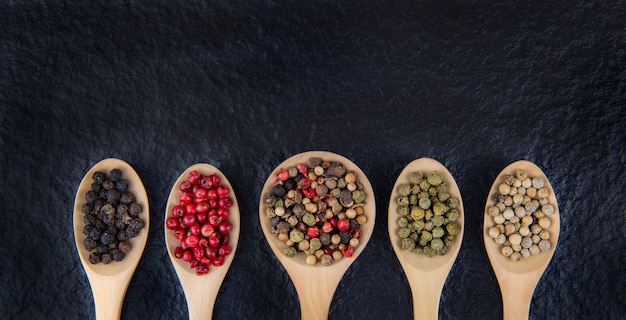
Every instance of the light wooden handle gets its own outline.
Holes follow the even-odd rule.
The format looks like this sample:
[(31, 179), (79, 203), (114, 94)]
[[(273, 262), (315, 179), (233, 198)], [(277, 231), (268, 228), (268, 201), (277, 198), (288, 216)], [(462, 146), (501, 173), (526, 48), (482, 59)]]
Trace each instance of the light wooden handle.
[(312, 269), (308, 274), (302, 274), (297, 277), (294, 275), (291, 276), (295, 288), (299, 298), (302, 320), (327, 320), (333, 296), (338, 284), (342, 277), (344, 272), (339, 272), (336, 270), (329, 271), (330, 267), (323, 267), (326, 269)]
[(128, 283), (127, 281), (115, 281), (111, 279), (107, 281), (101, 281), (96, 288), (92, 288), (94, 300), (96, 319), (99, 320), (115, 320), (120, 319), (121, 311)]
[(438, 316), (440, 297), (445, 280), (445, 276), (442, 280), (440, 275), (434, 274), (423, 274), (419, 272), (413, 272), (413, 275), (406, 275), (411, 285), (413, 304), (414, 319), (427, 320), (434, 320), (438, 319)]
[(186, 297), (202, 297), (206, 300), (192, 299), (187, 299), (187, 302), (189, 317), (190, 320), (205, 320), (212, 319), (214, 304), (219, 290), (206, 290), (203, 288), (194, 287), (192, 292), (185, 291)]
[(527, 320), (529, 316), (529, 311), (534, 287), (524, 286), (526, 287), (521, 288), (517, 286), (509, 285), (511, 286), (505, 286), (501, 289), (503, 305), (503, 320)]

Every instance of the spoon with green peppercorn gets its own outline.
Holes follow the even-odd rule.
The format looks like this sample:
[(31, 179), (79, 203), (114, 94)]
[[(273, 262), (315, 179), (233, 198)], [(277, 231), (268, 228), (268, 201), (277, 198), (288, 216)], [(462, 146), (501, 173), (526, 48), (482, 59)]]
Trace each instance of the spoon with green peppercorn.
[[(485, 207), (483, 230), (484, 244), (493, 269), (498, 280), (502, 295), (503, 309), (503, 318), (507, 320), (514, 319), (528, 319), (531, 300), (536, 286), (552, 257), (556, 248), (560, 229), (560, 222), (558, 206), (554, 191), (548, 179), (541, 169), (530, 161), (521, 160), (512, 163), (506, 167), (502, 171), (496, 178), (489, 192)], [(550, 223), (548, 229), (550, 237), (540, 244), (549, 246), (536, 254), (529, 255), (523, 258), (516, 259), (503, 255), (503, 245), (495, 242), (493, 237), (489, 235), (489, 230), (495, 231), (496, 219), (503, 219), (496, 208), (497, 200), (507, 197), (500, 192), (499, 185), (511, 183), (510, 187), (504, 187), (509, 190), (509, 195), (515, 193), (522, 188), (521, 181), (515, 181), (517, 175), (524, 180), (529, 181), (525, 178), (539, 178), (543, 187), (549, 195), (541, 200), (550, 205), (549, 211), (547, 207), (542, 207), (546, 213), (541, 215), (549, 216)], [(529, 220), (537, 220), (534, 213), (527, 212), (527, 217), (534, 217)], [(508, 235), (509, 239), (520, 236), (514, 231), (515, 235)], [(497, 211), (491, 214), (489, 209)], [(531, 187), (532, 183), (524, 184)]]
[[(220, 287), (232, 263), (238, 243), (240, 230), (240, 213), (238, 203), (231, 185), (225, 175), (218, 169), (208, 164), (199, 163), (191, 166), (180, 175), (174, 184), (169, 195), (165, 213), (165, 240), (168, 254), (182, 286), (187, 302), (189, 319), (195, 320), (212, 318), (214, 306)], [(221, 244), (230, 245), (231, 251), (223, 259), (223, 264), (216, 266), (210, 265), (208, 273), (199, 275), (191, 268), (190, 263), (186, 262), (175, 256), (176, 247), (182, 243), (176, 239), (172, 230), (167, 229), (167, 220), (171, 213), (173, 208), (179, 204), (179, 197), (181, 193), (180, 186), (183, 181), (187, 181), (189, 173), (195, 171), (203, 176), (215, 175), (219, 176), (219, 184), (228, 188), (228, 196), (233, 201), (228, 210), (228, 220), (233, 228), (228, 232), (229, 240)]]
[[(409, 163), (401, 172), (393, 188), (389, 202), (388, 229), (393, 248), (406, 275), (412, 291), (414, 319), (438, 319), (440, 296), (446, 279), (457, 256), (461, 246), (464, 228), (464, 211), (460, 191), (452, 175), (443, 165), (434, 159), (426, 158), (420, 158)], [(450, 199), (454, 198), (458, 200), (445, 206), (452, 207), (458, 211), (449, 223), (455, 223), (453, 238), (448, 239), (447, 251), (440, 251), (441, 254), (434, 253), (430, 258), (422, 250), (432, 250), (428, 244), (423, 248), (419, 247), (416, 251), (414, 244), (409, 247), (401, 241), (412, 241), (409, 237), (401, 238), (399, 234), (401, 229), (409, 230), (417, 236), (427, 233), (419, 227), (414, 231), (415, 227), (405, 228), (400, 227), (399, 220), (411, 215), (408, 211), (401, 215), (399, 200), (400, 196), (399, 189), (401, 185), (407, 186), (416, 185), (422, 181), (427, 181), (427, 175), (436, 173), (437, 185), (448, 186), (445, 191)], [(427, 193), (429, 189), (435, 186), (421, 184), (423, 191), (417, 186), (408, 191), (415, 195), (415, 200), (405, 206), (409, 211), (415, 205), (420, 191)], [(418, 173), (418, 176), (410, 177), (414, 173)], [(447, 216), (443, 213), (440, 217)]]
[(121, 261), (114, 261), (108, 264), (100, 263), (92, 264), (89, 258), (90, 254), (83, 245), (85, 238), (83, 231), (85, 227), (84, 215), (82, 208), (85, 203), (85, 195), (91, 188), (94, 173), (98, 172), (107, 173), (114, 169), (121, 169), (124, 179), (128, 180), (128, 191), (134, 194), (136, 202), (142, 207), (140, 217), (145, 222), (145, 226), (149, 225), (150, 218), (148, 197), (144, 185), (135, 170), (127, 163), (120, 159), (108, 158), (97, 163), (84, 176), (78, 188), (75, 199), (73, 216), (74, 232), (74, 237), (81, 262), (89, 280), (94, 298), (96, 319), (119, 319), (125, 293), (144, 250), (148, 236), (148, 228), (144, 227), (136, 236), (128, 240), (131, 245), (130, 251), (126, 253)]
[[(263, 187), (259, 204), (259, 219), (264, 234), (272, 250), (291, 278), (299, 298), (302, 319), (327, 319), (334, 293), (345, 272), (362, 252), (370, 238), (372, 234), (375, 222), (375, 200), (372, 186), (362, 170), (346, 158), (330, 152), (320, 151), (309, 151), (292, 156), (280, 164), (268, 178)], [(316, 256), (312, 252), (306, 253), (302, 251), (297, 252), (284, 241), (280, 240), (272, 231), (275, 227), (267, 214), (266, 196), (273, 193), (273, 188), (277, 182), (277, 178), (282, 174), (287, 175), (287, 169), (297, 167), (302, 171), (307, 170), (311, 174), (315, 172), (320, 181), (326, 179), (334, 179), (331, 167), (325, 168), (330, 163), (336, 164), (340, 167), (345, 168), (345, 172), (352, 172), (360, 185), (359, 189), (365, 194), (361, 214), (364, 218), (358, 229), (360, 234), (356, 248), (345, 256), (338, 254), (338, 249), (334, 249), (336, 258), (326, 253), (316, 261)], [(307, 223), (312, 228), (325, 233), (323, 225), (324, 221), (323, 212), (319, 206), (313, 206), (312, 213), (318, 214), (316, 220), (313, 224)], [(325, 164), (306, 169), (303, 164), (310, 164), (311, 159), (316, 159)], [(308, 196), (312, 196), (305, 187), (297, 191)], [(286, 249), (292, 249), (294, 256), (286, 256)], [(307, 211), (302, 218), (294, 222), (299, 224), (305, 216), (309, 216), (311, 212)], [(331, 192), (322, 196), (328, 200), (331, 196)], [(336, 229), (328, 233), (334, 233), (338, 237)], [(320, 197), (313, 196), (314, 202)], [(306, 182), (306, 177), (299, 180)], [(319, 248), (316, 252), (323, 251)], [(289, 195), (285, 195), (285, 201)]]

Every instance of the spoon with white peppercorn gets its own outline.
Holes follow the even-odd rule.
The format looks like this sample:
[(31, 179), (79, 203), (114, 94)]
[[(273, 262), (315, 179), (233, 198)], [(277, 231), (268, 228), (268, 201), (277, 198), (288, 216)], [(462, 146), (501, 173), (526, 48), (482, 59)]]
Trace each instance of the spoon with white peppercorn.
[[(112, 158), (108, 158), (97, 163), (85, 174), (78, 188), (75, 200), (73, 217), (74, 223), (74, 236), (80, 259), (90, 283), (94, 298), (96, 319), (119, 319), (125, 294), (132, 277), (144, 250), (148, 236), (148, 228), (150, 219), (148, 197), (144, 186), (140, 178), (133, 168), (123, 160)], [(126, 240), (131, 244), (129, 251), (123, 257), (122, 261), (114, 261), (108, 264), (102, 263), (93, 264), (90, 260), (90, 253), (86, 249), (83, 242), (85, 238), (83, 231), (86, 225), (84, 220), (85, 214), (83, 210), (86, 194), (92, 187), (94, 173), (99, 172), (107, 175), (113, 169), (120, 169), (127, 182), (127, 190), (135, 196), (135, 202), (141, 206), (139, 217), (143, 220), (145, 226), (131, 239)]]
[[(439, 162), (430, 158), (420, 158), (409, 163), (401, 172), (393, 188), (389, 202), (388, 223), (388, 229), (392, 246), (406, 275), (412, 291), (414, 319), (438, 319), (440, 297), (444, 284), (460, 250), (463, 237), (464, 225), (464, 213), (462, 200), (459, 188), (450, 172)], [(409, 186), (418, 182), (409, 180), (421, 179), (423, 173), (425, 181), (427, 175), (434, 172), (438, 173), (438, 179), (447, 184), (446, 193), (450, 199), (458, 199), (452, 206), (448, 201), (445, 207), (449, 208), (454, 207), (458, 213), (458, 218), (453, 221), (459, 227), (455, 229), (454, 241), (447, 247), (447, 251), (442, 254), (434, 254), (431, 258), (420, 251), (414, 252), (412, 243), (408, 249), (401, 241), (411, 241), (408, 237), (403, 239), (399, 237), (400, 230), (399, 219), (403, 219), (398, 201), (400, 195), (399, 191), (400, 185)], [(421, 185), (425, 190), (420, 190), (425, 192), (433, 186), (428, 185)], [(414, 173), (419, 173), (419, 178), (410, 177)], [(426, 245), (425, 249), (431, 250), (431, 246)], [(421, 234), (428, 233), (420, 229)], [(440, 217), (447, 216), (446, 214), (441, 214)]]
[[(187, 303), (189, 320), (212, 319), (214, 306), (220, 287), (233, 261), (239, 239), (240, 227), (240, 210), (232, 186), (224, 174), (215, 167), (205, 163), (197, 163), (186, 169), (175, 182), (171, 190), (166, 207), (164, 233), (166, 245), (169, 257), (176, 272), (184, 292)], [(217, 266), (211, 265), (207, 274), (197, 275), (188, 263), (175, 256), (175, 251), (182, 241), (176, 239), (173, 231), (167, 228), (167, 220), (173, 209), (179, 202), (179, 197), (182, 192), (180, 188), (182, 182), (187, 180), (191, 172), (197, 173), (202, 176), (217, 175), (220, 184), (228, 188), (228, 196), (233, 201), (228, 210), (228, 220), (233, 228), (228, 232), (229, 238), (227, 243), (233, 250), (223, 258), (223, 264)], [(217, 188), (216, 184), (213, 189)]]
[(485, 207), (483, 229), (483, 234), (486, 250), (501, 290), (503, 306), (503, 316), (504, 320), (517, 319), (528, 319), (531, 300), (536, 286), (552, 257), (556, 248), (560, 229), (559, 209), (554, 191), (548, 179), (541, 169), (530, 161), (521, 160), (510, 164), (497, 176), (489, 192)]
[[(345, 272), (362, 252), (371, 237), (375, 222), (375, 200), (372, 186), (362, 170), (346, 158), (330, 152), (318, 151), (309, 151), (292, 156), (279, 165), (268, 178), (263, 187), (259, 204), (259, 219), (265, 237), (278, 260), (283, 266), (292, 280), (299, 299), (302, 319), (327, 319), (334, 293)], [(328, 221), (334, 219), (332, 210), (337, 209), (340, 220), (348, 221), (348, 211), (356, 207), (359, 214), (353, 222), (359, 221), (359, 225), (349, 224), (357, 239), (341, 239), (341, 244), (335, 244), (332, 254), (321, 252), (320, 258), (313, 254), (314, 243), (325, 242), (315, 240), (323, 234), (334, 233), (333, 237), (339, 238), (338, 231), (341, 227), (331, 228), (330, 224), (326, 224), (324, 213), (329, 215)], [(340, 171), (349, 183), (356, 177), (358, 186), (349, 187), (343, 191), (348, 197), (340, 197), (341, 204), (334, 201), (333, 192), (325, 193), (322, 180), (337, 178)], [(298, 237), (285, 239), (286, 233), (293, 235), (303, 235), (296, 227), (282, 234), (283, 230), (277, 231), (276, 220), (291, 215), (291, 222), (299, 226), (306, 221), (310, 230), (320, 231), (314, 234), (306, 230), (306, 238)], [(303, 197), (310, 200), (305, 207), (306, 212), (282, 212), (285, 208), (291, 211), (289, 195), (295, 196), (297, 204), (293, 204), (294, 208), (304, 202)], [(269, 207), (270, 215), (268, 215), (267, 195), (274, 198), (274, 202), (284, 201), (289, 204), (281, 208), (278, 217), (273, 211), (275, 207)], [(284, 197), (282, 191), (275, 197), (274, 188), (281, 183), (290, 184), (285, 180), (292, 180), (296, 183)], [(302, 186), (312, 181), (321, 183), (315, 193)], [(350, 191), (366, 195), (364, 199), (350, 198), (348, 189), (359, 188)], [(331, 167), (319, 165), (307, 168), (313, 158), (326, 165), (331, 163)], [(287, 173), (297, 167), (300, 172)], [(331, 204), (323, 211), (326, 201)], [(282, 222), (282, 226), (290, 227), (287, 222)], [(320, 246), (315, 252), (323, 251)], [(316, 194), (322, 190), (323, 195)], [(305, 174), (314, 179), (310, 180)], [(334, 171), (333, 168), (342, 168)], [(345, 249), (340, 252), (339, 248)]]

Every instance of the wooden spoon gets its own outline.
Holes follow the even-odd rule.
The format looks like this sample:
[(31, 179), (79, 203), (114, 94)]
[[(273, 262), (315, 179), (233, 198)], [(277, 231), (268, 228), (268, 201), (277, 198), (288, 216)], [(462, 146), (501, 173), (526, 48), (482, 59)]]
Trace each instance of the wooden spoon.
[[(452, 175), (440, 162), (430, 158), (421, 158), (413, 161), (406, 166), (400, 174), (393, 188), (389, 202), (388, 226), (389, 234), (393, 248), (407, 277), (413, 296), (413, 303), (414, 319), (438, 319), (440, 296), (446, 279), (457, 256), (463, 239), (464, 225), (464, 213), (461, 195), (458, 187)], [(397, 211), (398, 207), (396, 199), (399, 195), (397, 191), (400, 184), (409, 183), (409, 175), (413, 172), (422, 172), (425, 177), (435, 170), (442, 175), (444, 182), (448, 183), (450, 196), (459, 199), (459, 204), (457, 208), (459, 212), (458, 222), (460, 229), (453, 244), (448, 248), (448, 252), (443, 255), (437, 255), (431, 258), (425, 255), (402, 250), (401, 241), (398, 235), (399, 226), (397, 222), (400, 217)]]
[[(272, 250), (289, 275), (293, 282), (299, 298), (301, 310), (301, 316), (303, 320), (312, 319), (327, 319), (332, 299), (339, 282), (345, 272), (361, 253), (372, 235), (375, 219), (375, 199), (372, 187), (366, 176), (356, 165), (346, 158), (333, 153), (321, 151), (310, 151), (295, 155), (281, 163), (268, 178), (262, 190), (259, 208), (260, 223), (264, 234)], [(354, 171), (363, 187), (366, 196), (364, 210), (368, 219), (366, 223), (360, 226), (362, 233), (359, 246), (355, 250), (352, 257), (335, 261), (329, 266), (324, 266), (319, 263), (313, 266), (307, 265), (304, 254), (300, 253), (294, 257), (288, 257), (283, 253), (286, 247), (285, 243), (278, 240), (276, 236), (271, 233), (272, 223), (265, 213), (264, 196), (271, 192), (274, 183), (277, 179), (275, 175), (279, 169), (293, 167), (298, 163), (303, 163), (307, 164), (310, 157), (318, 157), (326, 161), (336, 161), (342, 163), (348, 171)]]
[(215, 301), (222, 283), (229, 269), (234, 257), (238, 242), (240, 230), (240, 210), (232, 186), (224, 174), (216, 168), (208, 164), (202, 163), (198, 163), (185, 170), (176, 181), (173, 186), (169, 196), (166, 208), (164, 221), (171, 216), (172, 208), (179, 204), (179, 196), (181, 192), (179, 188), (181, 182), (186, 180), (188, 175), (192, 171), (197, 171), (202, 175), (217, 174), (220, 178), (220, 184), (229, 187), (229, 195), (232, 200), (232, 205), (229, 209), (229, 220), (232, 225), (232, 228), (229, 234), (229, 244), (232, 251), (224, 260), (223, 265), (219, 266), (210, 266), (210, 270), (208, 274), (202, 275), (196, 275), (195, 271), (191, 268), (189, 263), (175, 257), (174, 252), (175, 248), (181, 243), (174, 238), (173, 231), (164, 227), (166, 245), (168, 253), (182, 286), (186, 297), (188, 307), (189, 319), (210, 319), (212, 318)]
[[(560, 231), (560, 217), (556, 197), (549, 181), (541, 169), (531, 162), (522, 160), (509, 164), (496, 178), (490, 190), (485, 208), (483, 237), (487, 253), (500, 286), (503, 303), (503, 319), (528, 319), (531, 300), (535, 287), (554, 254)], [(499, 184), (503, 182), (505, 175), (514, 175), (517, 169), (523, 169), (527, 171), (529, 177), (542, 177), (545, 182), (545, 186), (549, 191), (548, 202), (554, 206), (555, 212), (550, 216), (551, 224), (549, 229), (550, 235), (551, 249), (515, 262), (501, 254), (501, 247), (488, 234), (488, 230), (496, 224), (488, 213), (488, 208), (496, 204), (492, 196), (497, 192)]]
[[(96, 319), (119, 319), (125, 293), (143, 252), (147, 241), (150, 218), (149, 205), (146, 191), (140, 177), (130, 165), (122, 160), (113, 158), (109, 158), (101, 161), (92, 167), (83, 177), (76, 194), (74, 206), (74, 236), (80, 259), (91, 286), (94, 298)], [(82, 244), (85, 238), (83, 231), (85, 224), (83, 220), (84, 214), (81, 209), (85, 202), (85, 195), (91, 188), (93, 174), (98, 171), (108, 174), (114, 168), (121, 169), (124, 178), (128, 180), (129, 191), (135, 195), (136, 201), (142, 206), (141, 219), (145, 221), (145, 226), (136, 237), (130, 239), (132, 249), (127, 253), (122, 261), (114, 261), (107, 265), (101, 263), (93, 265), (89, 261), (89, 253)]]

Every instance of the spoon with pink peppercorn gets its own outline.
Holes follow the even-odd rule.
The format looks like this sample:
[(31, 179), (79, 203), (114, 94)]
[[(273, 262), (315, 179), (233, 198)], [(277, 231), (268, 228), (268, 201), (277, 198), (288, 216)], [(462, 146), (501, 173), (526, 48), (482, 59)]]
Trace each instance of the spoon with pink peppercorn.
[[(96, 319), (119, 319), (125, 294), (132, 277), (144, 250), (148, 236), (148, 229), (150, 218), (148, 197), (141, 179), (132, 167), (121, 159), (109, 158), (96, 163), (84, 176), (78, 188), (75, 200), (73, 217), (74, 221), (74, 237), (81, 262), (89, 280), (94, 298)], [(120, 169), (123, 175), (122, 177), (128, 181), (128, 191), (134, 194), (135, 199), (142, 209), (139, 216), (144, 222), (144, 226), (135, 237), (128, 240), (131, 245), (130, 251), (126, 253), (121, 261), (113, 261), (109, 264), (99, 263), (93, 265), (90, 261), (90, 252), (85, 248), (84, 243), (86, 236), (83, 232), (86, 225), (84, 221), (85, 213), (81, 210), (86, 202), (85, 197), (86, 193), (91, 190), (93, 173), (100, 172), (107, 174), (114, 169)]]
[[(521, 160), (512, 163), (503, 169), (496, 178), (489, 192), (485, 207), (483, 229), (484, 244), (493, 269), (498, 280), (502, 296), (503, 308), (503, 316), (504, 320), (519, 319), (528, 319), (530, 306), (534, 290), (544, 271), (548, 265), (555, 251), (560, 231), (560, 221), (558, 205), (554, 191), (548, 179), (541, 169), (530, 161)], [(509, 219), (516, 219), (517, 215), (522, 216), (522, 227), (508, 235), (507, 243), (501, 244), (496, 243), (496, 221), (501, 218), (504, 222), (506, 214), (497, 209), (498, 197), (503, 199), (508, 196), (499, 191), (509, 191), (507, 195), (518, 194), (524, 189), (520, 209)], [(526, 246), (522, 240), (521, 250), (511, 250), (506, 257), (503, 253), (503, 246), (509, 242), (518, 242), (514, 238), (526, 238), (527, 234), (522, 229), (526, 224), (524, 220), (528, 220), (531, 239), (535, 236), (539, 237), (537, 245), (530, 242)], [(535, 199), (544, 203), (534, 209), (532, 203)], [(526, 250), (529, 244), (531, 247), (526, 258), (520, 252)], [(544, 228), (536, 228), (532, 226), (538, 221)], [(501, 208), (505, 208), (506, 200), (501, 202)], [(515, 192), (511, 190), (517, 188)]]
[[(232, 263), (238, 243), (240, 230), (240, 213), (238, 203), (231, 185), (225, 175), (218, 169), (208, 164), (199, 163), (191, 166), (180, 175), (172, 187), (168, 200), (165, 213), (165, 224), (164, 228), (167, 251), (182, 286), (187, 302), (189, 316), (190, 320), (212, 319), (214, 306), (221, 285)], [(197, 254), (190, 258), (184, 257), (181, 246), (186, 239), (176, 239), (176, 232), (184, 229), (182, 225), (172, 230), (172, 225), (168, 226), (168, 219), (173, 219), (173, 213), (184, 197), (181, 187), (183, 183), (187, 184), (186, 188), (190, 189), (184, 193), (193, 193), (193, 198), (190, 202), (192, 209), (186, 209), (185, 216), (193, 215), (196, 220), (183, 232), (188, 240), (199, 231), (192, 231), (193, 225), (204, 226), (208, 227), (208, 231), (202, 228), (202, 233), (196, 235), (200, 239), (197, 246), (192, 248), (201, 248), (205, 250), (200, 255), (205, 257), (198, 257)], [(231, 202), (226, 205), (217, 201), (208, 208), (200, 209), (203, 205), (211, 201), (201, 201), (206, 191), (207, 199), (212, 198), (211, 193), (220, 192), (220, 199), (229, 198)], [(225, 209), (223, 218), (212, 220), (213, 214)], [(214, 239), (210, 237), (209, 232), (213, 235), (220, 235), (220, 240), (213, 244), (208, 244)], [(205, 263), (204, 265), (197, 265), (192, 268), (192, 264), (184, 259), (191, 259), (192, 263), (198, 264)], [(228, 248), (229, 252), (225, 253), (221, 251), (217, 254), (218, 249)], [(219, 225), (226, 226), (226, 230), (218, 231)], [(204, 179), (213, 178), (211, 182), (203, 183)], [(209, 224), (209, 220), (214, 221), (214, 228)], [(211, 259), (203, 262), (196, 259)], [(193, 184), (197, 192), (192, 192)], [(196, 183), (198, 177), (203, 180)], [(212, 257), (207, 256), (210, 250)], [(189, 188), (190, 179), (192, 187)], [(180, 221), (186, 221), (183, 217)], [(227, 235), (227, 239), (221, 235)], [(202, 218), (202, 213), (206, 213)]]
[[(286, 270), (294, 285), (299, 298), (302, 320), (327, 319), (334, 293), (344, 273), (362, 252), (371, 237), (375, 222), (375, 200), (372, 186), (362, 170), (346, 158), (330, 152), (320, 151), (309, 151), (292, 156), (280, 164), (268, 178), (263, 187), (259, 207), (259, 218), (264, 235), (276, 257)], [(277, 218), (289, 216), (290, 220), (296, 227), (287, 232), (289, 239), (285, 239), (285, 233), (275, 234), (276, 228), (270, 216)], [(343, 182), (337, 183), (336, 189), (345, 188), (338, 204), (331, 191), (334, 182), (328, 182), (329, 187), (325, 190), (326, 180), (340, 180), (349, 181), (348, 186), (343, 186)], [(327, 238), (322, 234), (332, 235), (337, 241), (319, 248), (313, 252), (313, 248), (324, 242), (313, 239)], [(273, 189), (279, 184), (289, 190), (283, 196), (281, 191), (276, 196)], [(313, 158), (319, 164), (309, 166)], [(279, 200), (284, 202), (285, 206), (275, 205)], [(305, 212), (294, 208), (304, 208)], [(340, 240), (339, 234), (346, 236)], [(267, 199), (276, 197), (273, 202)], [(300, 240), (296, 245), (293, 240)], [(283, 227), (287, 222), (281, 221)], [(290, 203), (291, 199), (297, 203)]]
[[(389, 202), (388, 225), (389, 234), (393, 248), (406, 275), (412, 291), (414, 319), (437, 319), (439, 312), (439, 301), (444, 284), (460, 250), (463, 238), (464, 224), (464, 211), (460, 191), (451, 173), (439, 162), (430, 158), (420, 158), (409, 163), (401, 172), (393, 188)], [(451, 198), (459, 199), (456, 208), (458, 215), (456, 222), (458, 226), (458, 232), (454, 241), (448, 248), (446, 254), (429, 257), (424, 254), (405, 250), (401, 247), (401, 240), (398, 234), (400, 227), (397, 221), (402, 217), (398, 212), (398, 205), (397, 199), (399, 195), (398, 191), (400, 184), (410, 184), (410, 173), (421, 172), (426, 180), (428, 173), (438, 172), (448, 186), (447, 192)]]

